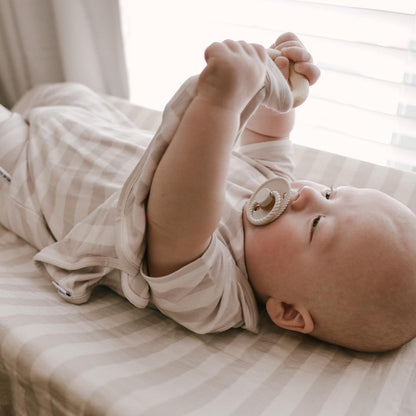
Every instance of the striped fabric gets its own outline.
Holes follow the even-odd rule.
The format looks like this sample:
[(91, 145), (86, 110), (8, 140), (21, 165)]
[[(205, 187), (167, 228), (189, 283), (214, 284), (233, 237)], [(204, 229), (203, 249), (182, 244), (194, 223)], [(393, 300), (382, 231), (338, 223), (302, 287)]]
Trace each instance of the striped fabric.
[[(252, 331), (257, 331), (258, 312), (255, 298), (248, 281), (245, 269), (241, 213), (244, 202), (259, 185), (282, 168), (280, 161), (292, 168), (287, 152), (292, 147), (287, 139), (263, 146), (263, 157), (257, 146), (254, 150), (247, 146), (232, 158), (230, 180), (227, 184), (227, 201), (219, 227), (212, 236), (210, 246), (201, 256), (174, 273), (157, 279), (146, 275), (145, 252), (146, 201), (153, 175), (188, 106), (195, 94), (198, 77), (193, 77), (185, 82), (166, 107), (161, 125), (148, 147), (149, 140), (123, 113), (84, 86), (70, 83), (42, 85), (27, 93), (14, 111), (20, 111), (21, 130), (12, 129), (14, 134), (27, 139), (12, 174), (12, 179), (4, 193), (5, 215), (0, 218), (1, 223), (40, 250), (34, 258), (36, 265), (49, 274), (58, 293), (71, 303), (82, 304), (88, 300), (94, 287), (106, 283), (140, 309), (151, 303), (166, 315), (197, 333), (219, 332), (230, 328), (243, 326)], [(255, 109), (262, 103), (281, 111), (291, 109), (293, 101), (288, 84), (272, 60), (268, 57), (265, 85), (248, 104), (241, 117), (241, 128)], [(0, 136), (4, 151), (11, 145), (14, 151), (14, 136), (8, 133), (6, 141)], [(27, 120), (29, 128), (21, 117)]]
[[(416, 414), (416, 339), (397, 351), (384, 354), (371, 354), (352, 352), (305, 337), (277, 329), (262, 315), (260, 333), (256, 335), (237, 329), (214, 335), (195, 335), (152, 309), (138, 309), (106, 288), (98, 288), (93, 294), (91, 301), (82, 305), (72, 305), (59, 298), (47, 278), (35, 268), (32, 258), (36, 251), (13, 234), (0, 227), (0, 416), (65, 415), (112, 416), (238, 415), (321, 416), (408, 416)], [(416, 175), (406, 173), (302, 147), (296, 147), (297, 176), (335, 185), (343, 183), (376, 187), (390, 193), (416, 210)], [(154, 131), (160, 121), (160, 114), (117, 100), (113, 100), (138, 126)]]

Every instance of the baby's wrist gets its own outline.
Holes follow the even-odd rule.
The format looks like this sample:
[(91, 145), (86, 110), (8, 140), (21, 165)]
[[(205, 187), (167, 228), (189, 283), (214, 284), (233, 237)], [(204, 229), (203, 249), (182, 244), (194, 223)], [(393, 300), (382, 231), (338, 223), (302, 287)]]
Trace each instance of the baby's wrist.
[(214, 94), (209, 94), (197, 93), (194, 98), (194, 101), (197, 101), (211, 110), (225, 112), (230, 114), (230, 116), (235, 116), (240, 117), (241, 112), (244, 107), (236, 100), (230, 99), (221, 94), (216, 95)]
[(278, 138), (287, 137), (289, 136), (294, 126), (295, 118), (295, 110), (293, 109), (285, 113), (281, 113), (268, 108), (262, 105), (257, 110), (255, 114), (248, 120), (247, 128), (256, 133), (265, 136)]

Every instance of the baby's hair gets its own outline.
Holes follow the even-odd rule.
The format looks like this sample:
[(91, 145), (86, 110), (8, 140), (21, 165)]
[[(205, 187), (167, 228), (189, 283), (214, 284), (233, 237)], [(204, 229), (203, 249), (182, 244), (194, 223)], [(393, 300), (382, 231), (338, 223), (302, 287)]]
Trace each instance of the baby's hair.
[(321, 328), (319, 323), (311, 335), (321, 340), (357, 351), (368, 352), (386, 352), (400, 347), (412, 339), (416, 336), (416, 328), (411, 329), (405, 320), (401, 320), (398, 316), (392, 317), (383, 317), (381, 312), (379, 319), (372, 322), (368, 322), (364, 319), (348, 319), (347, 322), (338, 322), (338, 324), (325, 326), (325, 328)]
[[(315, 312), (315, 328), (311, 335), (324, 341), (359, 351), (368, 352), (382, 352), (395, 349), (405, 344), (416, 336), (416, 287), (416, 272), (408, 268), (409, 264), (405, 263), (401, 277), (395, 275), (394, 269), (385, 273), (393, 273), (390, 278), (398, 281), (398, 289), (390, 291), (390, 296), (380, 293), (375, 293), (377, 289), (370, 293), (366, 302), (362, 300), (354, 303), (355, 299), (349, 304), (339, 307), (339, 303), (335, 297), (332, 305), (327, 305), (328, 311), (320, 310), (319, 304)], [(373, 279), (381, 281), (384, 277), (375, 275)]]

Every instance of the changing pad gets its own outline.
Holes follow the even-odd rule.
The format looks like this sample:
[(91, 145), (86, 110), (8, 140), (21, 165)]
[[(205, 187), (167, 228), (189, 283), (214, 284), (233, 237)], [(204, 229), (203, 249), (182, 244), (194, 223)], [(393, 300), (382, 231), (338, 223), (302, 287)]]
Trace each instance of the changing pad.
[[(211, 415), (348, 416), (408, 416), (416, 414), (416, 340), (393, 352), (378, 354), (353, 352), (277, 328), (262, 315), (260, 333), (256, 335), (240, 329), (231, 330), (221, 334), (197, 335), (186, 330), (153, 309), (137, 309), (124, 299), (104, 287), (96, 289), (89, 302), (82, 305), (71, 305), (57, 295), (49, 281), (34, 265), (32, 258), (36, 251), (21, 239), (1, 227), (0, 237), (0, 416), (20, 415), (157, 416)], [(416, 175), (378, 166), (296, 145), (297, 177), (334, 185), (343, 184), (376, 187), (394, 196), (416, 210)], [(108, 98), (142, 129), (155, 131), (160, 122), (160, 113), (119, 100)]]

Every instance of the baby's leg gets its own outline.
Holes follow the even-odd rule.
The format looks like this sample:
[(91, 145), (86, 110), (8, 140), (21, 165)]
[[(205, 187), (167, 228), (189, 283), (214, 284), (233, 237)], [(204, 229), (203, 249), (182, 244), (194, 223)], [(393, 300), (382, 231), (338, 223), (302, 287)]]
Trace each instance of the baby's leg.
[(32, 109), (41, 106), (69, 106), (82, 108), (91, 113), (95, 114), (99, 117), (116, 124), (132, 126), (131, 121), (121, 112), (106, 99), (102, 97), (86, 86), (78, 83), (66, 82), (68, 83), (45, 84), (37, 86), (26, 92), (23, 96), (13, 108), (13, 110), (19, 112), (26, 120)]

